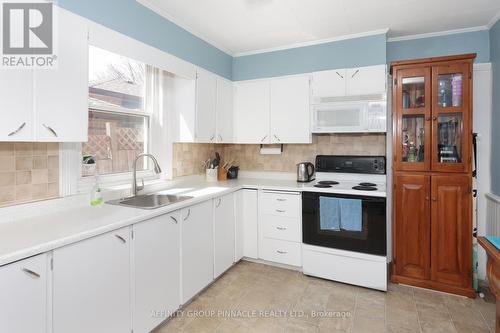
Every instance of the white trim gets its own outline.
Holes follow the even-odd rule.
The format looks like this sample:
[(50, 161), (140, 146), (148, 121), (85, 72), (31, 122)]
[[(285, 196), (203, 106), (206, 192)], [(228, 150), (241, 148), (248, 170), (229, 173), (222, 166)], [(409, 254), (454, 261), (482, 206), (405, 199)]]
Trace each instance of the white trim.
[(500, 21), (500, 10), (489, 22), (487, 25), (488, 29), (490, 29), (494, 26), (499, 19)]
[(404, 36), (394, 37), (387, 38), (387, 42), (394, 42), (401, 41), (418, 39), (436, 37), (450, 35), (465, 33), (470, 32), (474, 32), (488, 30), (488, 26), (482, 25), (484, 26), (479, 26), (466, 28), (449, 30), (443, 31), (434, 32), (418, 34)]
[(487, 198), (498, 204), (500, 204), (500, 196), (498, 196), (492, 193), (485, 193), (486, 198)]
[(250, 51), (240, 52), (234, 53), (232, 57), (238, 57), (258, 54), (290, 49), (316, 45), (345, 40), (382, 34), (387, 34), (389, 30), (388, 28), (384, 29), (376, 30), (365, 32), (345, 35), (324, 39), (302, 42), (285, 45), (269, 48)]
[(474, 63), (473, 66), (473, 70), (476, 71), (491, 71), (492, 67), (492, 64), (488, 62), (489, 63)]
[(194, 79), (196, 74), (196, 66), (191, 63), (170, 54), (164, 51), (128, 36), (106, 27), (88, 19), (86, 19), (89, 31), (89, 44), (138, 61), (186, 78)]
[(158, 14), (183, 29), (206, 42), (212, 46), (229, 55), (233, 57), (233, 51), (221, 46), (216, 42), (207, 37), (202, 33), (193, 28), (183, 21), (173, 16), (165, 10), (156, 5), (152, 4), (149, 0), (135, 0), (140, 4)]

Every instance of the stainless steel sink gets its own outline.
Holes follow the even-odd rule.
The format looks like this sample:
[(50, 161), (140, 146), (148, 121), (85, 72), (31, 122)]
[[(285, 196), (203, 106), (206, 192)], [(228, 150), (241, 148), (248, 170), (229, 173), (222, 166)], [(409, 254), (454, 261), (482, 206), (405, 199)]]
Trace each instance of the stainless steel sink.
[(109, 204), (126, 206), (144, 209), (153, 209), (161, 207), (175, 203), (193, 198), (194, 197), (188, 196), (182, 196), (162, 194), (149, 194), (145, 195), (139, 195), (127, 198), (108, 201), (107, 203)]

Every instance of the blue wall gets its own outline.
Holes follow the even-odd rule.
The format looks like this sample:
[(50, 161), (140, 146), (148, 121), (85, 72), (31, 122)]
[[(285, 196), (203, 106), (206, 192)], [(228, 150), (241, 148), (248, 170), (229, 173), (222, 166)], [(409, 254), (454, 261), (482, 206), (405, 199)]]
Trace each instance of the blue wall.
[(493, 67), (493, 101), (492, 124), (492, 155), (491, 153), (492, 163), (491, 167), (492, 173), (492, 192), (497, 195), (500, 195), (500, 20), (491, 28), (490, 33), (491, 54), (490, 56)]
[(386, 63), (386, 34), (377, 35), (308, 46), (264, 53), (233, 58), (233, 80), (242, 80), (285, 75), (304, 73), (315, 71), (339, 68), (344, 68), (382, 64)]
[(470, 32), (450, 35), (409, 40), (389, 42), (387, 44), (387, 59), (388, 63), (397, 60), (404, 60), (440, 56), (453, 55), (469, 53), (477, 53), (477, 57), (475, 61), (479, 63), (489, 62), (490, 56), (489, 33), (488, 29), (482, 31)]
[(62, 7), (112, 29), (199, 66), (230, 79), (232, 70), (232, 57), (199, 38), (195, 36), (140, 4), (135, 0), (58, 0), (57, 3)]

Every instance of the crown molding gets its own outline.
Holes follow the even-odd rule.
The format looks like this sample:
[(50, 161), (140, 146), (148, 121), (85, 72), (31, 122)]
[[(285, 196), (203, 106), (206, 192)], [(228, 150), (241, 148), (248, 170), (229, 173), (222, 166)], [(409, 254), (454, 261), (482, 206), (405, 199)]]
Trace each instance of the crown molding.
[(486, 26), (478, 26), (474, 27), (458, 29), (443, 31), (427, 33), (411, 35), (395, 37), (391, 37), (387, 39), (387, 42), (393, 42), (411, 40), (427, 38), (443, 36), (458, 34), (470, 32), (484, 31), (490, 29)]
[(487, 25), (488, 29), (491, 29), (497, 22), (498, 21), (500, 20), (500, 10), (489, 22)]
[(153, 4), (148, 0), (135, 0), (140, 4), (163, 17), (200, 39), (211, 45), (230, 56), (233, 56), (234, 52), (220, 45), (209, 38), (208, 38), (198, 31), (194, 29), (187, 24), (171, 15), (163, 9)]
[(353, 34), (344, 35), (331, 38), (309, 41), (285, 45), (269, 48), (250, 51), (240, 52), (234, 54), (233, 57), (238, 57), (270, 52), (290, 49), (316, 45), (345, 40), (382, 34), (387, 34), (389, 30), (388, 28), (383, 29), (366, 32)]

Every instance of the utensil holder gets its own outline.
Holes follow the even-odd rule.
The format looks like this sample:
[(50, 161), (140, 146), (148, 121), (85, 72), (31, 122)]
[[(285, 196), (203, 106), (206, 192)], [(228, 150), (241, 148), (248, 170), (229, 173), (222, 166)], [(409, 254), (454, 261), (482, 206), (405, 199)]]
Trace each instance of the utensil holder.
[(217, 182), (218, 178), (217, 179), (218, 173), (218, 169), (206, 169), (206, 181), (209, 182)]
[(227, 170), (225, 168), (221, 167), (222, 168), (218, 168), (218, 179), (219, 181), (223, 181), (227, 180)]

